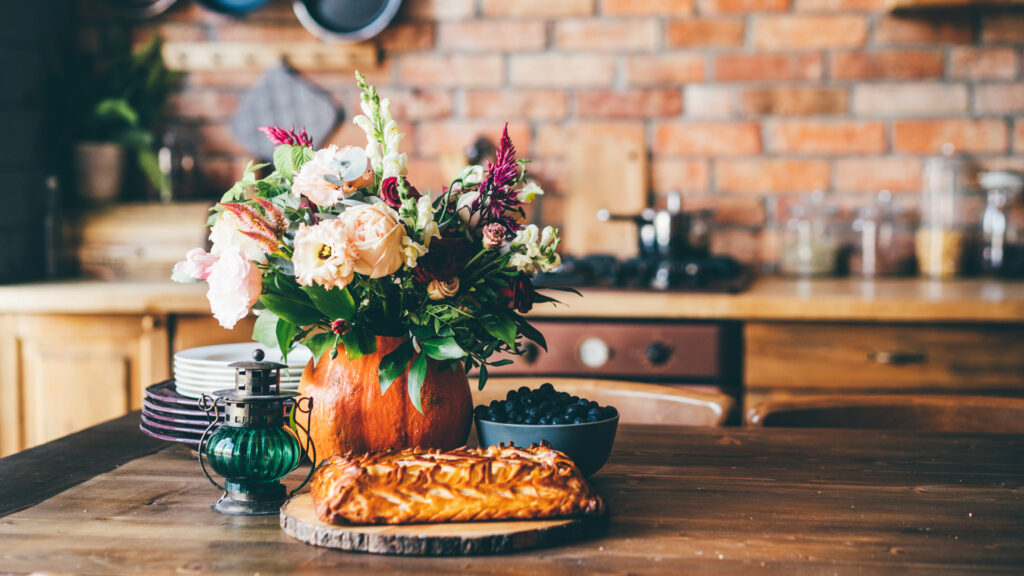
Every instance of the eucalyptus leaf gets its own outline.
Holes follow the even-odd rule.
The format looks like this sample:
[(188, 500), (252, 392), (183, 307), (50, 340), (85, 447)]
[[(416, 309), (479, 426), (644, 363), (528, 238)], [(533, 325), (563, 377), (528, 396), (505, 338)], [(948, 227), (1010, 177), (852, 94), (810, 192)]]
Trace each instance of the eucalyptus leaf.
[(260, 297), (260, 301), (272, 312), (286, 321), (299, 326), (303, 326), (317, 323), (322, 317), (321, 313), (312, 305), (307, 301), (303, 301), (284, 296), (272, 294), (265, 294)]
[(414, 352), (411, 340), (406, 340), (394, 350), (382, 358), (380, 363), (378, 376), (382, 395), (386, 393), (392, 383), (409, 369), (409, 363)]
[(408, 395), (416, 410), (422, 414), (423, 412), (421, 404), (421, 391), (428, 367), (427, 358), (427, 354), (420, 354), (412, 364), (409, 370), (408, 379)]
[(252, 336), (253, 340), (270, 349), (278, 347), (277, 340), (277, 325), (280, 318), (268, 310), (264, 310), (257, 318), (255, 322)]

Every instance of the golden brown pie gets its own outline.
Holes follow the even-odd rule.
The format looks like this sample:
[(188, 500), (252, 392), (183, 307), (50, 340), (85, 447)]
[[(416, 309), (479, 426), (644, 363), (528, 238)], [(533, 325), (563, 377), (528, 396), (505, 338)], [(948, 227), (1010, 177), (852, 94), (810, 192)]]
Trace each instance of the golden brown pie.
[(324, 461), (314, 474), (311, 490), (315, 511), (322, 521), (338, 524), (394, 524), (554, 518), (601, 514), (605, 507), (573, 462), (562, 453), (547, 446), (524, 448), (494, 446), (479, 449), (458, 449), (446, 452), (415, 449), (332, 457)]

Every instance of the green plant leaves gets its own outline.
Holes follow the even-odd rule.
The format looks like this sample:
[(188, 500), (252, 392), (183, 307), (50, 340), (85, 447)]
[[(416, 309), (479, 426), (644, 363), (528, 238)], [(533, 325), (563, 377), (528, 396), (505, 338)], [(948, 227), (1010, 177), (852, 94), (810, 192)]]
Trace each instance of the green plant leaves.
[(276, 170), (283, 176), (290, 179), (296, 173), (300, 170), (302, 166), (312, 158), (313, 150), (304, 146), (300, 146), (283, 144), (276, 147), (273, 154), (273, 163)]
[(499, 339), (510, 347), (515, 347), (515, 343), (517, 332), (517, 327), (515, 322), (506, 316), (490, 315), (482, 318), (482, 323), (485, 330), (492, 336)]
[(336, 346), (339, 339), (337, 335), (331, 332), (321, 332), (312, 335), (302, 342), (310, 350), (313, 355), (314, 365), (323, 355), (327, 351)]
[(422, 414), (423, 412), (421, 404), (421, 391), (428, 367), (427, 358), (427, 354), (420, 354), (412, 364), (409, 370), (408, 381), (408, 395), (416, 410)]
[(264, 310), (257, 318), (255, 322), (252, 336), (253, 340), (268, 348), (274, 348), (278, 346), (277, 332), (278, 316), (268, 310)]
[(408, 369), (414, 350), (411, 340), (406, 340), (394, 350), (382, 358), (379, 368), (378, 376), (382, 395), (386, 393), (392, 383)]
[(287, 363), (287, 356), (293, 346), (293, 340), (295, 336), (296, 329), (296, 325), (279, 318), (275, 329), (277, 344), (281, 352), (283, 361)]
[(422, 349), (428, 356), (437, 360), (449, 360), (458, 359), (463, 357), (467, 354), (452, 337), (447, 337), (443, 338), (434, 338), (421, 341), (420, 344)]
[(304, 326), (317, 323), (321, 318), (321, 314), (310, 302), (273, 294), (264, 294), (260, 297), (260, 301), (269, 310), (279, 317), (297, 326)]
[(317, 309), (330, 320), (339, 319), (352, 320), (356, 309), (354, 300), (347, 288), (340, 289), (334, 288), (326, 289), (318, 285), (301, 288), (310, 298)]
[(547, 346), (546, 341), (542, 333), (535, 328), (523, 318), (519, 317), (516, 322), (519, 328), (520, 333), (526, 338), (534, 342), (546, 351), (547, 351)]
[(377, 348), (376, 336), (372, 333), (363, 328), (357, 327), (353, 327), (341, 337), (346, 349), (349, 360), (355, 360), (362, 356), (376, 352)]

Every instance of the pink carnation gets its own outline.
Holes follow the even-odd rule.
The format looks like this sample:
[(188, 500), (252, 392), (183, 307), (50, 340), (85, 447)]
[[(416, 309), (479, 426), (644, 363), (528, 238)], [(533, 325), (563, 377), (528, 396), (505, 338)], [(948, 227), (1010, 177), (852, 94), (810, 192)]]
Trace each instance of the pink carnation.
[(236, 323), (247, 315), (250, 308), (260, 297), (262, 285), (262, 277), (259, 268), (247, 259), (242, 249), (237, 246), (230, 246), (221, 253), (218, 260), (210, 267), (210, 272), (207, 278), (208, 288), (207, 297), (211, 306), (211, 311), (222, 327), (229, 329), (234, 327)]
[(196, 248), (187, 252), (185, 260), (176, 263), (173, 269), (172, 279), (177, 282), (183, 282), (198, 281), (207, 279), (210, 274), (212, 266), (217, 262), (218, 257), (205, 251), (201, 248)]

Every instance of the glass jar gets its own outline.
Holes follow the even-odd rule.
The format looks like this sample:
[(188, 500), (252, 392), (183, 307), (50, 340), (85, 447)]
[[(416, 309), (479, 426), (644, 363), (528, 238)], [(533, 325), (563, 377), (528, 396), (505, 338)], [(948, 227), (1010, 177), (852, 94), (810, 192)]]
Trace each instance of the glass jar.
[(979, 182), (986, 192), (987, 204), (982, 219), (982, 245), (981, 257), (984, 270), (988, 273), (1007, 278), (1017, 278), (1024, 277), (1024, 206), (1021, 202), (1021, 193), (1024, 188), (1024, 177), (1011, 172), (1001, 171), (990, 171), (982, 174)]
[(780, 255), (779, 269), (782, 274), (803, 277), (819, 277), (835, 275), (839, 248), (835, 223), (836, 210), (835, 205), (825, 202), (821, 192), (817, 192), (802, 203), (791, 205), (788, 211), (788, 216), (783, 233), (782, 249)]
[(905, 210), (896, 207), (892, 201), (892, 194), (887, 190), (882, 190), (873, 204), (859, 209), (851, 225), (852, 233), (849, 266), (851, 274), (868, 278), (884, 276), (898, 276), (912, 274), (914, 266), (915, 252), (915, 244), (913, 222)]
[(943, 156), (926, 160), (923, 172), (923, 185), (920, 205), (921, 219), (915, 242), (918, 265), (921, 275), (933, 278), (951, 278), (961, 275), (964, 269), (966, 249), (968, 242), (969, 225), (965, 218), (965, 193), (963, 183), (963, 160), (953, 156), (953, 147), (947, 143), (943, 148)]

